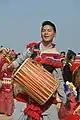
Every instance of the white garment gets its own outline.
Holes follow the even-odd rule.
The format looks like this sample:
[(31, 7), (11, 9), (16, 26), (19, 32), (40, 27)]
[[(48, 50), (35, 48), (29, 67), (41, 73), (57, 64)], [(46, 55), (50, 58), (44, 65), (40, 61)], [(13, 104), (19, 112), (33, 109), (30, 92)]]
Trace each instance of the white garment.
[(24, 106), (27, 104), (23, 102), (16, 101), (16, 105), (14, 111), (12, 115), (12, 120), (27, 120), (27, 115), (24, 115)]

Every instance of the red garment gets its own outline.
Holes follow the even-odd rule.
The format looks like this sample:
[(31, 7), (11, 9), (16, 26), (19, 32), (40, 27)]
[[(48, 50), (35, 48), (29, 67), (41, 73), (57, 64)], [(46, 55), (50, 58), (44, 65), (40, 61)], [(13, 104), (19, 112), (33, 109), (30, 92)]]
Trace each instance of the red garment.
[(24, 113), (31, 117), (32, 119), (33, 120), (40, 120), (41, 115), (44, 111), (44, 109), (46, 109), (52, 104), (57, 104), (58, 102), (57, 103), (56, 98), (52, 97), (43, 105), (42, 106), (37, 103), (34, 101), (30, 104), (27, 105), (24, 111)]
[(76, 115), (71, 114), (69, 115), (64, 119), (67, 120), (80, 120), (80, 116), (76, 114)]
[(71, 69), (73, 71), (78, 67), (80, 66), (80, 62), (73, 62)]
[(11, 91), (7, 91), (1, 90), (0, 93), (0, 113), (7, 114), (5, 115), (11, 116), (14, 110), (14, 105), (13, 92)]
[(36, 57), (34, 60), (39, 63), (42, 64), (50, 65), (56, 68), (58, 68), (62, 67), (62, 63), (59, 61), (54, 61), (51, 59), (52, 60), (48, 59), (43, 59), (40, 57)]
[[(58, 53), (43, 53), (41, 54), (37, 54), (37, 55), (34, 59), (35, 61), (41, 64), (51, 65), (52, 66), (56, 68), (61, 68), (62, 66), (62, 64), (60, 58), (60, 54)], [(37, 52), (35, 53), (40, 53), (39, 46), (41, 42), (37, 42), (39, 43), (35, 42), (37, 43), (33, 42), (31, 43), (28, 45), (27, 44), (27, 48), (31, 49), (29, 50), (33, 49), (33, 51)], [(52, 48), (55, 48), (55, 44), (52, 44)]]
[(59, 110), (59, 111), (58, 115), (60, 120), (65, 120), (65, 119), (70, 113), (71, 112), (67, 110), (63, 104), (62, 104)]
[(70, 111), (73, 113), (77, 104), (77, 100), (75, 98), (74, 94), (71, 94), (69, 97), (70, 101), (71, 99), (70, 106), (71, 107)]
[[(75, 98), (73, 94), (68, 98), (72, 101), (70, 103), (70, 107), (69, 111), (67, 107), (66, 109), (67, 104), (66, 106), (62, 105), (59, 111), (59, 116), (60, 120), (80, 120), (80, 116), (76, 113), (75, 115), (73, 114), (76, 109), (79, 105), (78, 103), (77, 105), (77, 100), (76, 102)], [(68, 101), (68, 103), (69, 103), (69, 102)]]
[(75, 115), (65, 108), (64, 105), (62, 105), (60, 110), (59, 111), (59, 120), (80, 120), (80, 116), (76, 114)]
[(39, 104), (38, 106), (36, 103), (34, 104), (28, 104), (25, 110), (24, 111), (25, 114), (28, 113), (26, 114), (32, 118), (32, 120), (40, 120), (40, 117), (43, 111), (42, 110)]
[[(42, 113), (42, 109), (41, 109), (40, 105), (35, 102), (31, 104), (29, 104), (27, 105), (24, 111), (24, 113), (33, 118), (32, 120), (40, 120), (40, 117)], [(17, 101), (28, 103), (29, 101), (29, 97), (26, 93), (22, 94), (24, 93), (20, 93), (16, 96), (16, 100), (19, 100)]]
[(12, 74), (12, 70), (8, 70), (3, 72), (4, 71), (1, 71), (2, 70), (2, 66), (6, 63), (10, 64), (9, 63), (9, 62), (6, 58), (2, 58), (0, 61), (0, 78), (1, 79), (4, 77), (11, 77)]
[[(41, 42), (33, 42), (29, 43), (27, 46), (26, 44), (26, 48), (34, 49), (34, 47), (40, 45)], [(53, 49), (55, 46), (55, 44), (52, 44)]]
[(31, 42), (30, 44), (26, 45), (26, 48), (31, 48), (32, 49), (35, 45), (39, 44), (36, 42)]
[(27, 103), (29, 99), (29, 96), (25, 93), (18, 93), (16, 97), (16, 101), (17, 99), (18, 101)]
[[(14, 108), (14, 102), (13, 95), (12, 86), (13, 88), (12, 84), (8, 84), (4, 83), (3, 82), (2, 87), (0, 90), (0, 112), (5, 114), (8, 115), (12, 115)], [(0, 61), (0, 79), (3, 80), (3, 78), (11, 78), (12, 74), (12, 70), (8, 70), (3, 72), (4, 71), (1, 71), (4, 64), (7, 63), (9, 64), (9, 62), (6, 58), (2, 58)]]

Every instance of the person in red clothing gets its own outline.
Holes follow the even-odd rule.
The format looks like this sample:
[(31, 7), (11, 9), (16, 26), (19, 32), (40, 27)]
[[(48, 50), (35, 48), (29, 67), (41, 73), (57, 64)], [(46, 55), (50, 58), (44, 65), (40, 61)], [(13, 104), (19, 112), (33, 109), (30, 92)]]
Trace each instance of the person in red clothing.
[(71, 114), (64, 119), (66, 120), (80, 120), (80, 116), (79, 115), (75, 115)]
[[(3, 52), (1, 47), (0, 50), (0, 72), (2, 67), (2, 66), (1, 62), (4, 57), (5, 57), (6, 53), (4, 50)], [(2, 81), (0, 79), (0, 89), (2, 86)], [(1, 73), (0, 74), (2, 77)]]
[(9, 52), (7, 48), (1, 48), (0, 51), (0, 113), (3, 113), (7, 115), (12, 115), (14, 109), (14, 105), (13, 92), (12, 90), (13, 86), (11, 81), (11, 77), (13, 72), (13, 70), (9, 69), (11, 70), (7, 70), (3, 71), (3, 67), (6, 66), (8, 66), (10, 63), (11, 62), (9, 58), (8, 57)]
[(77, 104), (74, 109), (74, 112), (73, 113), (66, 116), (64, 120), (80, 120), (80, 104)]
[[(10, 68), (16, 68), (16, 69), (28, 58), (30, 58), (39, 62), (42, 63), (46, 70), (47, 69), (52, 75), (53, 77), (58, 80), (59, 84), (59, 86), (56, 91), (54, 95), (49, 99), (45, 105), (40, 105), (31, 98), (31, 96), (27, 97), (29, 96), (25, 94), (19, 94), (16, 96), (17, 102), (17, 103), (21, 102), (20, 103), (19, 105), (17, 104), (14, 112), (12, 118), (13, 116), (13, 120), (27, 120), (25, 119), (32, 120), (59, 120), (58, 115), (58, 110), (56, 104), (58, 102), (56, 101), (65, 103), (66, 101), (66, 94), (65, 94), (63, 85), (64, 83), (61, 70), (60, 54), (58, 53), (56, 49), (56, 45), (53, 43), (52, 43), (54, 38), (56, 35), (56, 29), (55, 24), (49, 21), (45, 21), (42, 23), (41, 32), (41, 41), (39, 42), (35, 42), (32, 44), (28, 45), (26, 50), (20, 54), (20, 56), (7, 67)], [(21, 103), (24, 102), (28, 104), (24, 110), (24, 103)], [(49, 65), (46, 67), (45, 63), (46, 64)], [(50, 68), (51, 69), (48, 69), (46, 68)], [(27, 116), (28, 118), (25, 117)], [(57, 99), (56, 97), (57, 95)]]
[(7, 52), (5, 48), (1, 48), (0, 51), (0, 78), (3, 78), (5, 74), (3, 73), (2, 68), (4, 64), (8, 65), (9, 63), (10, 62), (6, 59), (7, 53)]

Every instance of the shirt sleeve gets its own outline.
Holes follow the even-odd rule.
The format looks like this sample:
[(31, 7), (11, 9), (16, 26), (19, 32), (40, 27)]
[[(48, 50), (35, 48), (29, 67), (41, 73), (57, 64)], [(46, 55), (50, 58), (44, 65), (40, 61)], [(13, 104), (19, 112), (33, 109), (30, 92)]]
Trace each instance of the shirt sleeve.
[(64, 82), (61, 70), (60, 68), (56, 68), (53, 72), (53, 74), (54, 78), (58, 80), (59, 84), (57, 91), (59, 95), (61, 100), (62, 100), (63, 103), (66, 103), (67, 98), (64, 90)]
[(25, 50), (25, 51), (20, 54), (16, 60), (12, 62), (14, 66), (14, 68), (18, 68), (27, 58), (31, 56), (31, 51), (28, 49)]

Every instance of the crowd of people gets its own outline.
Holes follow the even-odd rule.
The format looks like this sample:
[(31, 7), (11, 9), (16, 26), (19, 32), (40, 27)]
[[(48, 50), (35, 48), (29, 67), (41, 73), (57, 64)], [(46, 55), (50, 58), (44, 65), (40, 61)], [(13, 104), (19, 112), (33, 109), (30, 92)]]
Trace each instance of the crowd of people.
[[(1, 45), (0, 52), (0, 113), (3, 113), (10, 116), (12, 115), (12, 120), (70, 120), (80, 120), (80, 81), (80, 77), (79, 73), (80, 69), (79, 64), (77, 65), (75, 64), (76, 54), (73, 50), (68, 50), (67, 52), (63, 51), (59, 53), (56, 48), (56, 46), (53, 41), (56, 35), (56, 27), (54, 23), (50, 21), (43, 21), (41, 28), (41, 41), (37, 42), (33, 42), (27, 45), (25, 50), (21, 53), (16, 53), (14, 49), (9, 48), (5, 48)], [(54, 94), (49, 98), (45, 104), (41, 105), (30, 96), (23, 88), (20, 84), (16, 83), (12, 77), (15, 72), (22, 64), (27, 58), (29, 58), (35, 61), (39, 64), (40, 64), (53, 76), (59, 84)], [(16, 101), (16, 105), (14, 105), (14, 98)]]

